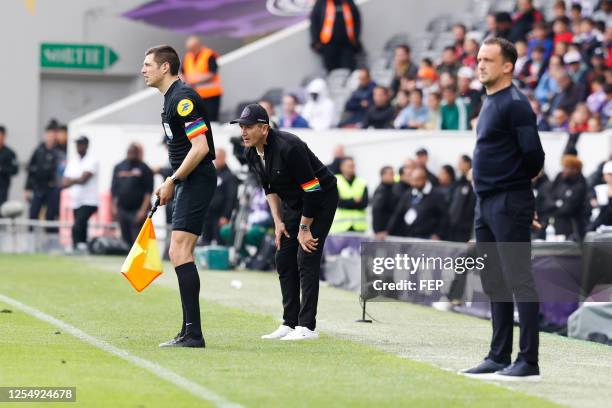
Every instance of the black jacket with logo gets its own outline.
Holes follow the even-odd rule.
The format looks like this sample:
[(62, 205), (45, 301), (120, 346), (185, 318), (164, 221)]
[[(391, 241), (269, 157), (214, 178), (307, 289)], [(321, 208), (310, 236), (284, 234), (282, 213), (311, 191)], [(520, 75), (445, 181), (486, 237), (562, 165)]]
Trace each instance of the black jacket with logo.
[(294, 210), (301, 210), (304, 217), (313, 218), (320, 208), (323, 193), (336, 188), (337, 180), (327, 168), (298, 136), (287, 132), (277, 130), (270, 128), (267, 138), (267, 142), (264, 146), (265, 169), (255, 147), (247, 148), (245, 154), (249, 167), (257, 176), (266, 194), (276, 193), (281, 199), (285, 205)]

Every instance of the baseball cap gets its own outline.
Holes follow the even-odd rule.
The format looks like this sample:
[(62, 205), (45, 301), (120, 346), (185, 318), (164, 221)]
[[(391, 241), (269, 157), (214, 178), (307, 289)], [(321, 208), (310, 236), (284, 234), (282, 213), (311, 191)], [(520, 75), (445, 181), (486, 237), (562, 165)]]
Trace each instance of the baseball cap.
[(89, 144), (89, 140), (86, 136), (82, 135), (76, 139), (75, 142), (75, 143), (80, 144), (80, 143)]
[(471, 68), (467, 66), (462, 66), (458, 71), (457, 76), (460, 78), (474, 79), (474, 70)]
[(568, 51), (563, 58), (565, 64), (579, 63), (582, 59), (581, 55), (578, 51), (572, 50), (573, 51)]
[(612, 174), (612, 160), (605, 163), (602, 170), (602, 174)]
[(231, 121), (230, 120), (230, 124), (235, 124), (235, 123), (247, 125), (260, 124), (269, 124), (269, 118), (267, 112), (261, 105), (257, 104), (248, 104), (243, 110), (240, 116), (241, 117)]

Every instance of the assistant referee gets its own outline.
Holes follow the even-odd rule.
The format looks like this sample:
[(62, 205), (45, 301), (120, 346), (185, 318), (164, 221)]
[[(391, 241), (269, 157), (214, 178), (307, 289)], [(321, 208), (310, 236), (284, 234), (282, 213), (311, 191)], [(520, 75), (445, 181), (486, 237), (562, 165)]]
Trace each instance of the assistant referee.
[(265, 339), (302, 340), (319, 338), (315, 330), (318, 298), (320, 265), (324, 243), (333, 221), (339, 198), (335, 178), (300, 138), (293, 134), (270, 128), (267, 111), (259, 104), (251, 104), (244, 108), (240, 118), (230, 122), (240, 124), (248, 166), (257, 176), (265, 192), (275, 224), (276, 264), (280, 282), (284, 312), (282, 325), (272, 333), (261, 337)]
[[(480, 255), (487, 257), (485, 270), (481, 272), (483, 289), (491, 299), (491, 313), (493, 333), (489, 352), (485, 360), (475, 367), (463, 371), (464, 374), (499, 380), (539, 380), (540, 372), (538, 363), (539, 331), (538, 317), (539, 309), (538, 297), (531, 269), (531, 228), (534, 221), (535, 202), (531, 187), (531, 181), (543, 168), (544, 156), (537, 128), (535, 115), (526, 96), (511, 83), (517, 52), (513, 44), (502, 38), (490, 38), (485, 40), (478, 53), (478, 78), (485, 88), (487, 96), (480, 113), (476, 130), (477, 138), (473, 159), (473, 179), (477, 199), (475, 215), (475, 235)], [(515, 361), (511, 365), (514, 317), (514, 301), (518, 310), (520, 331), (519, 352)]]
[(174, 206), (172, 218), (172, 231), (169, 254), (177, 275), (183, 312), (183, 322), (180, 331), (176, 337), (160, 345), (160, 347), (206, 347), (201, 327), (199, 299), (200, 281), (193, 254), (197, 239), (202, 232), (203, 221), (217, 184), (216, 172), (213, 162), (215, 155), (213, 139), (210, 124), (205, 111), (202, 100), (196, 92), (178, 78), (180, 60), (175, 50), (169, 46), (162, 45), (147, 50), (141, 71), (148, 86), (157, 88), (164, 96), (164, 105), (161, 117), (168, 148), (170, 162), (173, 172), (154, 193), (159, 197), (160, 205), (165, 205), (174, 197)]

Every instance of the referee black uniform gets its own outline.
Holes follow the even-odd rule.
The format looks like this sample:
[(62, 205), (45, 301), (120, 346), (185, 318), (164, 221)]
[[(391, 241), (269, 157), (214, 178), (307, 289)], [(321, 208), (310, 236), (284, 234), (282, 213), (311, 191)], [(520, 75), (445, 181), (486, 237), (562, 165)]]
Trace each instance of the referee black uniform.
[[(194, 90), (180, 80), (176, 80), (164, 94), (164, 106), (162, 114), (162, 122), (168, 148), (170, 164), (175, 173), (191, 149), (191, 139), (204, 134), (210, 150), (185, 180), (174, 180), (175, 186), (172, 219), (172, 230), (189, 232), (197, 236), (201, 235), (205, 215), (216, 188), (217, 181), (216, 172), (213, 162), (215, 155), (214, 143), (210, 125), (202, 100)], [(197, 269), (193, 261), (175, 267), (178, 279), (183, 311), (183, 322), (181, 331), (177, 337), (161, 346), (173, 346), (191, 339), (202, 339), (199, 302), (200, 282)], [(200, 344), (196, 340), (193, 344)]]
[[(269, 128), (262, 158), (254, 147), (247, 147), (245, 154), (249, 167), (257, 176), (266, 194), (277, 194), (282, 201), (282, 220), (290, 237), (281, 236), (280, 248), (276, 254), (276, 264), (280, 282), (283, 302), (283, 325), (291, 328), (302, 327), (314, 331), (316, 326), (316, 317), (319, 288), (320, 264), (325, 241), (333, 221), (339, 198), (335, 178), (325, 165), (321, 162), (301, 139), (294, 134)], [(262, 107), (255, 103), (246, 107), (240, 118), (230, 122), (245, 125), (269, 123), (268, 115)], [(302, 216), (313, 220), (310, 230), (313, 237), (318, 239), (317, 249), (311, 252), (304, 251), (297, 239)]]

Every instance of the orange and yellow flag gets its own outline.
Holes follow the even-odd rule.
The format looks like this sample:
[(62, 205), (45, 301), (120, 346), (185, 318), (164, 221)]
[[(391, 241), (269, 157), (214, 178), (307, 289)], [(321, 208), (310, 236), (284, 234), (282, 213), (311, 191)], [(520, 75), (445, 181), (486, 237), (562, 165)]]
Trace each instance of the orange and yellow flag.
[(127, 278), (135, 289), (139, 292), (143, 290), (161, 274), (163, 269), (161, 259), (158, 248), (154, 229), (151, 218), (147, 217), (143, 226), (121, 269), (121, 273)]

